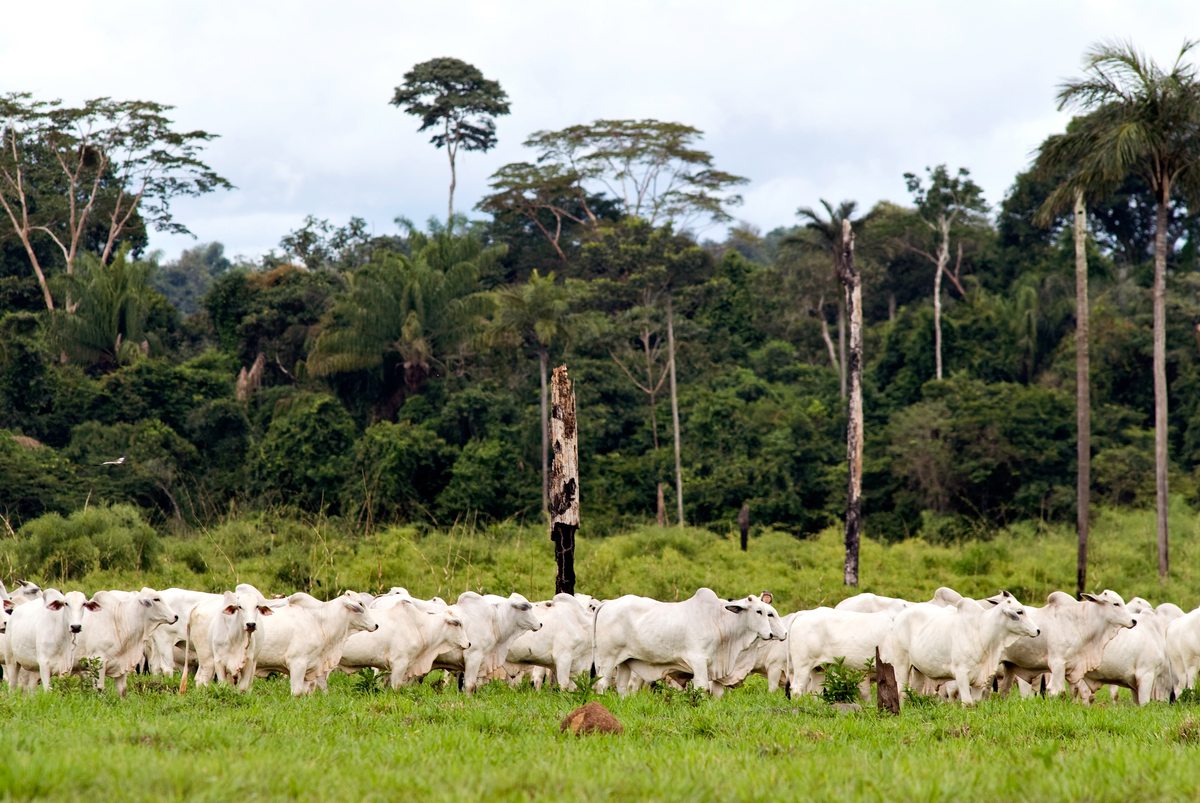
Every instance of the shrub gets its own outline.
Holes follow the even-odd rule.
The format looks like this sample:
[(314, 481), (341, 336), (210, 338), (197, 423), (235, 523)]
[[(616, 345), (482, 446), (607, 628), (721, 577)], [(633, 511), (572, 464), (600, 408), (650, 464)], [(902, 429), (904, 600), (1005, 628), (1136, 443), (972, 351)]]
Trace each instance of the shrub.
[(156, 567), (161, 546), (154, 530), (142, 521), (137, 508), (129, 505), (116, 505), (109, 507), (94, 507), (73, 513), (66, 519), (55, 512), (26, 523), (18, 532), (17, 551), (18, 562), (24, 574), (65, 581), (81, 577), (94, 569), (147, 571)]
[(827, 703), (855, 703), (861, 700), (858, 687), (873, 668), (873, 659), (867, 661), (861, 669), (845, 665), (845, 657), (838, 657), (830, 664), (825, 667), (825, 678), (822, 696)]
[(315, 511), (327, 504), (336, 505), (342, 487), (355, 437), (355, 427), (349, 415), (337, 400), (326, 394), (302, 393), (279, 403), (264, 437), (255, 454), (252, 471), (253, 483), (257, 491), (265, 496)]
[(376, 521), (407, 520), (423, 511), (422, 503), (435, 498), (446, 487), (455, 451), (440, 437), (425, 427), (403, 420), (399, 423), (383, 422), (369, 427), (354, 445), (353, 468), (343, 493), (344, 509), (348, 515), (356, 515)]

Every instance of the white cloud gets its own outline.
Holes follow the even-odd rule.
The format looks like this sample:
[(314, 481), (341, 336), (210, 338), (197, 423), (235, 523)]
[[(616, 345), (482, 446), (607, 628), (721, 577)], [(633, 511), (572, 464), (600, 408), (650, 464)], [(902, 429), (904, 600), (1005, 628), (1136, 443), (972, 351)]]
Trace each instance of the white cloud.
[[(0, 41), (0, 87), (75, 101), (99, 95), (174, 103), (179, 125), (222, 134), (207, 154), (211, 165), (239, 187), (236, 192), (177, 203), (176, 214), (203, 240), (225, 241), (229, 253), (255, 254), (271, 247), (309, 212), (339, 222), (357, 213), (385, 232), (399, 213), (418, 221), (444, 215), (448, 178), (445, 155), (415, 131), (417, 122), (386, 103), (413, 63), (448, 54), (474, 63), (508, 90), (514, 113), (499, 122), (500, 145), (491, 153), (462, 156), (456, 208), (468, 211), (486, 189), (487, 176), (503, 163), (524, 157), (520, 143), (530, 132), (605, 117), (658, 117), (701, 127), (720, 167), (752, 178), (738, 216), (766, 229), (794, 222), (794, 209), (821, 199), (904, 200), (903, 172), (942, 162), (969, 167), (995, 204), (1041, 139), (1064, 125), (1053, 100), (1058, 81), (1078, 73), (1084, 49), (1100, 39), (1130, 38), (1162, 62), (1172, 60), (1184, 36), (1200, 34), (1200, 3), (1172, 0), (1146, 6), (1096, 1), (984, 4), (940, 2), (635, 2), (572, 5), (538, 0), (445, 3), (387, 2), (172, 3), (76, 2), (26, 4), (11, 12)], [(152, 244), (174, 254), (189, 240), (155, 235)], [(44, 31), (48, 14), (54, 17), (53, 36), (25, 36), (24, 31)]]

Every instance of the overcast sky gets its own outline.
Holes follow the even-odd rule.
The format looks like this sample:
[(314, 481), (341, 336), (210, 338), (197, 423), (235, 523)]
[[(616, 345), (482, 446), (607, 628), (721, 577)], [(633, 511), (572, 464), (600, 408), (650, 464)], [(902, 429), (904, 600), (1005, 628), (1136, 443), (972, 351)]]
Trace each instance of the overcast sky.
[[(609, 0), (603, 3), (515, 2), (152, 2), (41, 2), (10, 7), (0, 34), (0, 91), (20, 90), (73, 102), (100, 95), (172, 103), (177, 124), (222, 135), (206, 152), (209, 163), (238, 189), (176, 203), (176, 216), (203, 241), (220, 240), (230, 254), (259, 255), (311, 213), (342, 225), (352, 214), (364, 217), (378, 233), (394, 233), (397, 214), (420, 222), (445, 212), (449, 175), (446, 156), (415, 131), (419, 122), (387, 103), (411, 65), (441, 55), (472, 62), (510, 94), (512, 114), (499, 120), (497, 149), (460, 156), (456, 210), (471, 212), (499, 165), (529, 158), (520, 144), (530, 132), (606, 118), (654, 117), (700, 127), (718, 168), (750, 178), (737, 216), (766, 230), (793, 223), (796, 207), (854, 197), (863, 205), (906, 198), (902, 174), (940, 163), (969, 168), (994, 205), (1044, 136), (1064, 127), (1053, 98), (1059, 81), (1079, 74), (1083, 52), (1100, 39), (1129, 38), (1161, 62), (1172, 62), (1185, 36), (1200, 37), (1200, 2), (922, 2), (681, 2)], [(154, 233), (151, 244), (172, 258), (194, 241)], [(724, 228), (710, 228), (703, 234), (721, 239)]]

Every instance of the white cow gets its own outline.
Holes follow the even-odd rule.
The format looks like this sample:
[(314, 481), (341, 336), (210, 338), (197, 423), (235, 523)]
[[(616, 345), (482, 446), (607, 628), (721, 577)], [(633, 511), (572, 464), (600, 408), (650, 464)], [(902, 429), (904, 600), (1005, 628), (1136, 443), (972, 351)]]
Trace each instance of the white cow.
[(243, 690), (248, 689), (252, 680), (251, 674), (243, 672), (249, 655), (255, 651), (259, 625), (263, 617), (272, 616), (275, 612), (259, 595), (251, 593), (237, 593), (225, 591), (217, 605), (218, 613), (209, 617), (207, 630), (210, 661), (215, 678), (218, 683), (239, 681), (238, 687)]
[(913, 604), (901, 599), (877, 595), (869, 592), (864, 592), (843, 600), (836, 605), (833, 610), (862, 613), (867, 614), (888, 611), (897, 612)]
[(433, 667), (463, 672), (463, 691), (472, 694), (480, 679), (494, 677), (503, 667), (510, 646), (524, 631), (537, 631), (543, 626), (534, 613), (532, 603), (516, 592), (506, 598), (495, 595), (481, 595), (468, 591), (460, 595), (453, 608), (463, 622), (470, 644), (469, 648), (448, 650), (437, 657)]
[(726, 686), (739, 684), (754, 667), (756, 652), (755, 640), (787, 639), (774, 608), (754, 596), (739, 600), (721, 600), (711, 589), (701, 588), (687, 601), (670, 603), (629, 595), (605, 603), (595, 614), (595, 667), (600, 679), (595, 688), (601, 693), (614, 686), (622, 696), (629, 694), (631, 677), (635, 675), (644, 683), (672, 676), (679, 678), (691, 676), (695, 687), (719, 696)]
[(34, 583), (21, 580), (16, 580), (17, 586), (11, 593), (7, 591), (2, 581), (0, 581), (0, 600), (9, 601), (14, 603), (8, 607), (10, 610), (14, 607), (36, 599), (40, 599), (42, 595), (42, 589)]
[[(877, 647), (886, 654), (888, 640), (894, 621), (901, 611), (889, 607), (874, 613), (866, 613), (822, 607), (803, 613), (792, 620), (787, 640), (789, 689), (792, 697), (808, 692), (816, 693), (821, 687), (814, 670), (839, 658), (845, 658), (846, 665), (857, 668), (874, 659)], [(869, 691), (869, 677), (860, 688), (865, 699)]]
[(92, 605), (82, 592), (72, 591), (64, 595), (56, 589), (47, 589), (41, 598), (32, 600), (13, 609), (8, 622), (7, 631), (9, 637), (8, 658), (4, 672), (11, 687), (19, 684), (28, 692), (34, 692), (40, 679), (44, 691), (51, 691), (51, 677), (68, 675), (74, 666), (77, 643), (82, 629), (85, 607)]
[(1166, 645), (1174, 679), (1174, 691), (1177, 696), (1184, 689), (1193, 688), (1200, 673), (1200, 607), (1174, 618), (1166, 626)]
[[(593, 615), (574, 595), (558, 594), (551, 600), (535, 603), (532, 610), (542, 626), (539, 630), (524, 632), (511, 643), (507, 651), (505, 666), (509, 679), (516, 679), (524, 672), (541, 668), (554, 670), (554, 677), (560, 688), (573, 690), (577, 688), (572, 678), (576, 674), (589, 672), (592, 662), (592, 633)], [(535, 686), (540, 688), (542, 672), (535, 675)]]
[[(781, 683), (787, 684), (790, 680), (788, 665), (788, 652), (791, 640), (758, 640), (755, 644), (756, 655), (753, 673), (767, 677), (769, 693), (777, 691)], [(792, 623), (796, 617), (806, 612), (794, 612), (780, 617), (780, 629), (789, 634)]]
[(438, 655), (452, 649), (465, 650), (471, 646), (462, 621), (452, 608), (435, 609), (416, 600), (401, 599), (395, 603), (370, 611), (380, 628), (373, 632), (356, 632), (348, 638), (342, 650), (339, 668), (348, 674), (369, 666), (389, 673), (391, 688), (398, 688), (419, 677), (429, 673)]
[(147, 651), (149, 671), (154, 674), (172, 675), (180, 665), (176, 653), (176, 646), (186, 640), (188, 624), (192, 610), (200, 603), (220, 601), (223, 595), (177, 588), (169, 588), (160, 592), (161, 599), (178, 615), (179, 620), (172, 624), (162, 624), (151, 633)]
[(1118, 593), (1107, 589), (1100, 595), (1085, 594), (1078, 601), (1066, 593), (1056, 591), (1049, 594), (1045, 608), (1025, 606), (1026, 615), (1041, 632), (1036, 638), (1019, 639), (1005, 649), (1001, 656), (1000, 693), (1007, 693), (1015, 679), (1020, 678), (1031, 685), (1045, 673), (1050, 673), (1046, 692), (1052, 696), (1065, 693), (1081, 681), (1085, 674), (1100, 666), (1105, 647), (1122, 629), (1134, 627), (1136, 621)]
[(303, 592), (291, 595), (284, 606), (273, 608), (271, 616), (262, 621), (261, 633), (256, 634), (254, 648), (248, 656), (239, 688), (247, 689), (255, 676), (265, 677), (273, 671), (289, 675), (292, 695), (297, 696), (307, 694), (339, 664), (346, 640), (356, 631), (375, 632), (379, 626), (361, 602), (361, 598), (352, 590), (332, 600), (322, 602)]
[(1147, 610), (1134, 616), (1138, 624), (1135, 628), (1122, 630), (1106, 645), (1100, 665), (1086, 674), (1080, 683), (1074, 687), (1075, 693), (1088, 703), (1094, 700), (1095, 691), (1105, 684), (1112, 684), (1115, 697), (1116, 687), (1130, 688), (1136, 703), (1141, 705), (1152, 700), (1169, 701), (1174, 684), (1167, 644), (1167, 624), (1152, 610)]
[(1023, 607), (1012, 595), (1005, 591), (997, 604), (986, 609), (974, 600), (964, 598), (954, 607), (940, 607), (927, 603), (915, 605), (899, 613), (894, 621), (888, 649), (881, 657), (895, 666), (897, 680), (908, 679), (913, 668), (932, 681), (955, 680), (963, 705), (974, 705), (997, 672), (1002, 651), (1021, 637), (1036, 637), (1040, 631), (1030, 620)]
[(82, 631), (76, 652), (75, 673), (83, 671), (79, 660), (85, 658), (100, 662), (99, 671), (96, 680), (96, 688), (103, 690), (106, 676), (113, 678), (116, 689), (122, 697), (126, 694), (127, 674), (134, 671), (143, 659), (147, 642), (153, 630), (161, 624), (175, 624), (179, 617), (153, 588), (144, 587), (140, 592), (98, 591), (85, 608)]

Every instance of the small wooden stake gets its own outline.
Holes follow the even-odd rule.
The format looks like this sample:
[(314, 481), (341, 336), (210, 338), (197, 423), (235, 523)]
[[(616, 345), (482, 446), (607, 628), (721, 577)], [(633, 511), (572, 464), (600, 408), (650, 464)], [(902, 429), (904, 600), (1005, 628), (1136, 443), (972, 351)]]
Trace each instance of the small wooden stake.
[(879, 650), (876, 646), (875, 655), (877, 701), (877, 706), (880, 711), (886, 711), (896, 715), (900, 714), (900, 700), (898, 686), (893, 665), (882, 662)]
[(575, 579), (574, 564), (575, 535), (580, 521), (578, 456), (576, 406), (573, 388), (565, 365), (553, 370), (551, 388), (551, 410), (549, 432), (552, 455), (549, 476), (549, 505), (551, 537), (554, 544), (557, 570), (555, 588), (555, 593), (574, 594)]

